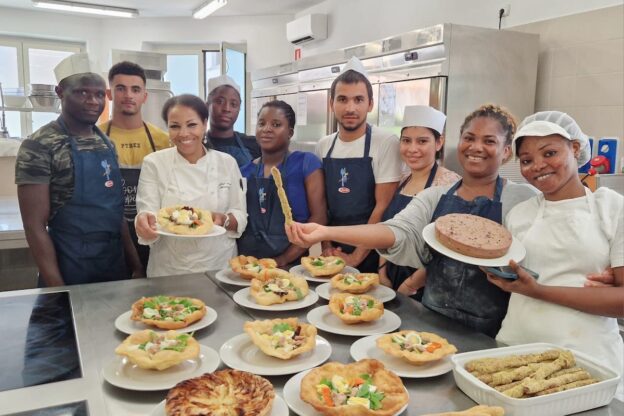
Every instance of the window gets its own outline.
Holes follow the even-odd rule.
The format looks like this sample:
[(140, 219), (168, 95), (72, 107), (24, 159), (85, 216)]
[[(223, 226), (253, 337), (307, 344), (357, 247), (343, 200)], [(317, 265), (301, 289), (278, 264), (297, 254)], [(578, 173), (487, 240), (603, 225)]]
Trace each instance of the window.
[(167, 71), (165, 75), (165, 81), (169, 81), (171, 90), (175, 95), (186, 94), (193, 94), (198, 96), (202, 96), (200, 89), (199, 65), (200, 59), (199, 55), (195, 54), (167, 54)]

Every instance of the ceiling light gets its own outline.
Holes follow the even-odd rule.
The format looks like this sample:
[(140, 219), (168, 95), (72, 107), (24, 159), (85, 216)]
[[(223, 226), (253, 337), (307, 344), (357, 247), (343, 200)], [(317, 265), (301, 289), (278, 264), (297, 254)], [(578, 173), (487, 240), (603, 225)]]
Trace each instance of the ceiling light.
[(68, 1), (54, 0), (33, 0), (33, 6), (41, 8), (82, 13), (121, 17), (131, 18), (139, 15), (138, 10), (134, 9), (116, 7)]
[(195, 10), (193, 12), (193, 17), (197, 19), (202, 19), (206, 17), (227, 4), (227, 0), (213, 0), (205, 3)]

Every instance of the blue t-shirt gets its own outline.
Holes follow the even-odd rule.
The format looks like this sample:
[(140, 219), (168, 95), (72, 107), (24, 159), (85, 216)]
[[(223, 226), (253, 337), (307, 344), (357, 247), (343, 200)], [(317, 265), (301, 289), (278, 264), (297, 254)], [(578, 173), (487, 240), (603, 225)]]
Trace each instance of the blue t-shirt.
[[(286, 170), (282, 173), (285, 186), (285, 191), (292, 209), (293, 219), (298, 222), (307, 222), (310, 216), (310, 212), (308, 206), (305, 185), (305, 179), (312, 173), (317, 170), (322, 168), (322, 162), (315, 154), (308, 152), (294, 151), (288, 157), (286, 164)], [(242, 176), (248, 180), (253, 180), (258, 170), (258, 165), (251, 161), (240, 168)], [(264, 168), (261, 164), (259, 172), (262, 174)], [(277, 168), (282, 168), (280, 163)]]

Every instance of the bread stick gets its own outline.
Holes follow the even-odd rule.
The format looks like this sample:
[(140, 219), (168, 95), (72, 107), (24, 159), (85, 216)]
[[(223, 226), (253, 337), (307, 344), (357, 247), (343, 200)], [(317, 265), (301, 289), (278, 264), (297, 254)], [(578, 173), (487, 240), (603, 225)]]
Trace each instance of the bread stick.
[(534, 394), (544, 390), (555, 388), (577, 381), (591, 378), (591, 375), (585, 371), (577, 372), (563, 375), (555, 378), (538, 380), (530, 380), (522, 384), (525, 394)]
[(280, 203), (285, 219), (285, 224), (290, 226), (293, 222), (292, 211), (285, 192), (281, 175), (280, 171), (275, 167), (271, 167), (271, 173), (275, 182)]
[(500, 358), (489, 358), (470, 361), (466, 363), (465, 368), (468, 371), (477, 371), (481, 373), (492, 373), (497, 372), (509, 367), (518, 367), (532, 363), (534, 363), (557, 359), (561, 353), (561, 350), (554, 349), (552, 350), (548, 350), (542, 353), (509, 356)]
[(535, 396), (540, 396), (567, 390), (588, 385), (593, 384), (598, 382), (598, 380), (593, 378), (589, 378), (562, 385), (563, 386), (556, 387), (538, 392)]

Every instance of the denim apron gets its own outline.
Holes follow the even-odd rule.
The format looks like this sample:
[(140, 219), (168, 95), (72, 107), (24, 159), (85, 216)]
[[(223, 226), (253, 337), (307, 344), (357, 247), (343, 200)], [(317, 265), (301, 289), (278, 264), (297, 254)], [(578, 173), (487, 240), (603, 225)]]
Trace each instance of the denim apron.
[[(247, 191), (246, 195), (248, 218), (248, 224), (244, 232), (237, 242), (239, 254), (261, 258), (273, 258), (283, 253), (290, 245), (284, 229), (285, 218), (281, 208), (276, 186), (272, 176), (264, 177), (264, 167), (261, 158), (254, 176), (247, 181)], [(282, 176), (285, 190), (287, 182), (286, 168), (288, 153), (279, 167)]]
[(71, 137), (63, 120), (59, 117), (58, 122), (68, 138), (71, 148), (74, 173), (74, 189), (72, 197), (56, 214), (48, 223), (48, 231), (55, 248), (58, 266), (64, 282), (68, 285), (101, 282), (125, 279), (127, 275), (121, 239), (121, 226), (123, 219), (123, 201), (122, 180), (116, 156), (111, 143), (98, 128), (94, 128), (95, 132), (106, 144), (108, 150), (88, 151), (78, 149), (75, 137)]
[[(413, 196), (401, 194), (402, 190), (410, 180), (411, 176), (410, 176), (400, 185), (384, 213), (382, 217), (382, 222), (390, 219), (403, 210), (412, 200)], [(387, 277), (391, 281), (393, 290), (397, 290), (403, 282), (417, 270), (417, 269), (407, 266), (400, 266), (388, 261), (387, 260), (385, 268)], [(424, 189), (429, 188), (432, 184), (436, 174), (438, 166), (436, 161), (433, 166), (430, 172), (426, 183)], [(422, 287), (418, 292), (416, 296), (419, 300), (422, 296)]]
[[(369, 155), (371, 142), (371, 126), (367, 125), (366, 129), (364, 155), (360, 158), (330, 158), (338, 136), (338, 132), (334, 137), (332, 144), (326, 156), (323, 160), (323, 165), (325, 173), (325, 184), (329, 216), (329, 225), (333, 226), (366, 224), (375, 206), (375, 179), (372, 164), (372, 159)], [(362, 272), (377, 272), (379, 257), (374, 249), (357, 267)], [(337, 246), (342, 248), (343, 252), (350, 253), (354, 251), (355, 247), (349, 245), (333, 243)]]
[[(243, 166), (252, 161), (253, 157), (242, 141), (238, 133), (234, 131), (234, 137), (236, 144), (235, 146), (221, 146), (217, 150), (228, 154), (235, 158), (239, 167)], [(210, 143), (211, 141), (209, 135), (207, 133), (207, 138)]]
[[(426, 306), (431, 309), (488, 335), (494, 337), (498, 331), (506, 313), (510, 294), (503, 291), (488, 281), (485, 274), (476, 266), (463, 263), (447, 257), (436, 252), (432, 252), (433, 260), (426, 265), (427, 279), (422, 302)], [(454, 194), (461, 184), (461, 180), (451, 187), (447, 193), (441, 197), (433, 214), (432, 222), (441, 216), (452, 213), (462, 213), (475, 215), (502, 223), (502, 204), (500, 200), (504, 181), (498, 176), (493, 200), (482, 196), (476, 198), (472, 201), (467, 201)]]

